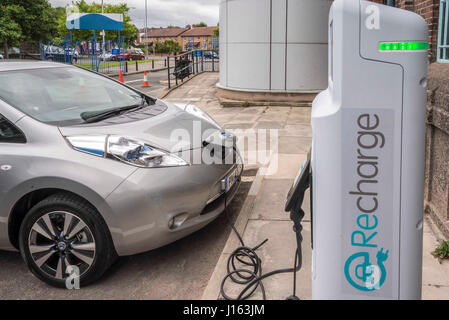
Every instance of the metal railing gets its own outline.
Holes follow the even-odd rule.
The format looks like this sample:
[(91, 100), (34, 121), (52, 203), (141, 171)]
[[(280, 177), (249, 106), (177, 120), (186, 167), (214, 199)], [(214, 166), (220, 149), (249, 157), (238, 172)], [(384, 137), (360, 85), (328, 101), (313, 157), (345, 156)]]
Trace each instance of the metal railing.
[(215, 51), (209, 50), (196, 50), (176, 55), (168, 56), (165, 63), (167, 68), (168, 82), (168, 88), (171, 89), (173, 81), (177, 86), (192, 75), (208, 71), (213, 72), (219, 71), (219, 56)]

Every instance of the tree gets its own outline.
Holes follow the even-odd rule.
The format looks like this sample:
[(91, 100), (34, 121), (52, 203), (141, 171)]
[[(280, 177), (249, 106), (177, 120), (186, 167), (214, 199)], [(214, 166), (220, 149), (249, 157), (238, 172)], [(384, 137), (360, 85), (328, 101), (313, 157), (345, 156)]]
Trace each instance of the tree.
[(18, 45), (23, 41), (35, 44), (49, 39), (56, 33), (55, 16), (55, 12), (52, 8), (48, 0), (2, 0), (0, 3), (0, 41), (3, 45), (6, 57), (8, 54), (8, 47), (11, 45)]
[(217, 25), (217, 27), (213, 29), (213, 37), (218, 38), (219, 38), (219, 28)]
[[(129, 46), (134, 43), (137, 38), (138, 33), (138, 29), (135, 25), (131, 24), (131, 18), (128, 13), (130, 9), (125, 2), (116, 5), (108, 4), (104, 5), (104, 13), (120, 13), (124, 15), (124, 29), (120, 34), (125, 37), (125, 45)], [(102, 13), (101, 3), (92, 2), (94, 3), (89, 4), (84, 0), (77, 0), (74, 5), (78, 7), (80, 13)], [(89, 40), (93, 35), (93, 30), (72, 30), (72, 39), (75, 41), (82, 41)], [(66, 13), (58, 17), (58, 38), (63, 39), (69, 32), (66, 26)], [(106, 31), (105, 40), (117, 40), (117, 31)], [(99, 33), (96, 34), (99, 38)]]
[(6, 6), (0, 5), (0, 40), (3, 44), (4, 56), (8, 59), (8, 45), (15, 45), (19, 42), (22, 37), (22, 30), (19, 24), (15, 22), (14, 17), (20, 9), (18, 6)]
[(182, 51), (182, 49), (179, 43), (175, 41), (171, 40), (166, 40), (164, 43), (156, 41), (155, 43), (154, 41), (155, 48), (155, 52), (158, 53), (164, 53), (168, 54)]
[(201, 22), (197, 24), (194, 24), (191, 26), (196, 27), (207, 27), (208, 26), (205, 22)]

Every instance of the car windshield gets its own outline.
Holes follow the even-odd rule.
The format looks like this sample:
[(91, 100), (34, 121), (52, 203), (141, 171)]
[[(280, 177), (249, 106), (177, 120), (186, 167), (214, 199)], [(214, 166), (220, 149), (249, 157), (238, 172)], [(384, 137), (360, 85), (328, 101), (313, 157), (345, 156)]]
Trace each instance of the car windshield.
[(136, 105), (142, 103), (142, 95), (122, 85), (97, 74), (74, 67), (59, 67), (55, 68), (11, 71), (0, 72), (0, 98), (30, 116), (42, 122), (60, 125), (70, 125), (84, 123), (81, 113), (101, 112)]

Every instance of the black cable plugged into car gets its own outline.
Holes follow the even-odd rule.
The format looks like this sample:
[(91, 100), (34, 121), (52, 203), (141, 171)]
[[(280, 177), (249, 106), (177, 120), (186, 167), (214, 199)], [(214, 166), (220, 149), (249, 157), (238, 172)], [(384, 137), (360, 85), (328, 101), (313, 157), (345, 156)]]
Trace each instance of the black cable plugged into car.
[[(297, 246), (294, 261), (294, 268), (289, 268), (276, 270), (265, 274), (262, 273), (262, 261), (256, 252), (260, 248), (270, 240), (267, 239), (253, 248), (248, 247), (235, 227), (231, 224), (233, 230), (242, 245), (232, 252), (227, 261), (227, 273), (221, 283), (220, 289), (220, 293), (223, 298), (227, 300), (245, 300), (251, 297), (258, 288), (261, 289), (263, 300), (266, 300), (266, 292), (262, 280), (277, 274), (293, 273), (293, 294), (285, 300), (300, 300), (296, 295), (296, 280), (297, 272), (302, 268), (302, 232), (303, 228), (302, 223), (305, 213), (302, 208), (305, 192), (311, 187), (312, 179), (310, 161), (310, 156), (308, 156), (289, 193), (285, 209), (286, 212), (290, 212), (290, 219), (294, 222), (293, 230), (295, 233)], [(228, 279), (236, 284), (245, 286), (236, 298), (232, 298), (225, 292), (224, 287)], [(241, 265), (239, 268), (237, 262)]]

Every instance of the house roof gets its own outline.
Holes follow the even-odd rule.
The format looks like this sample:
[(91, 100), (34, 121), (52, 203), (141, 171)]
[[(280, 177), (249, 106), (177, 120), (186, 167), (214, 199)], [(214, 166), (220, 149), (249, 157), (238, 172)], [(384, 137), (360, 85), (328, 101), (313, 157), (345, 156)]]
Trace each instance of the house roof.
[[(172, 37), (177, 37), (189, 29), (185, 28), (150, 28), (152, 29), (148, 29), (148, 37), (151, 38), (156, 38), (161, 37), (159, 38)], [(142, 29), (143, 33), (145, 32), (144, 28), (143, 30)]]
[(206, 36), (213, 36), (213, 32), (216, 27), (195, 27), (191, 29), (186, 31), (187, 32), (182, 33), (182, 37), (187, 37)]

